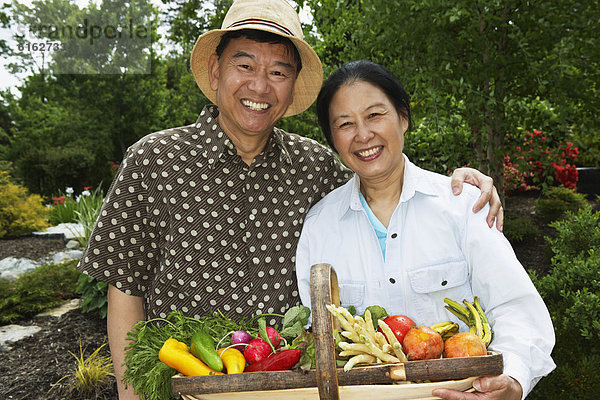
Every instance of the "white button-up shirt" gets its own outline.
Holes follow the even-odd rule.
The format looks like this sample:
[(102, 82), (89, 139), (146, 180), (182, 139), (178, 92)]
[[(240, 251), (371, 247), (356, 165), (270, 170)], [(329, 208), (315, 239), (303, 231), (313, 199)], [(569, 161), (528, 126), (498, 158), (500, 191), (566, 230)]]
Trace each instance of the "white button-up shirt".
[(462, 332), (469, 329), (444, 307), (444, 297), (461, 302), (478, 296), (495, 333), (489, 349), (503, 353), (504, 373), (518, 380), (526, 396), (540, 378), (551, 372), (556, 367), (550, 356), (555, 340), (552, 323), (545, 305), (505, 237), (495, 227), (490, 229), (485, 222), (488, 206), (474, 215), (472, 207), (480, 193), (476, 188), (466, 184), (460, 196), (452, 195), (450, 178), (418, 168), (405, 157), (404, 181), (401, 197), (389, 223), (386, 244), (386, 256), (384, 260), (375, 232), (359, 199), (360, 181), (356, 175), (346, 184), (330, 193), (310, 210), (305, 220), (296, 255), (296, 271), (302, 304), (310, 305), (310, 266), (320, 263), (330, 263), (337, 273), (341, 305), (354, 306), (360, 315), (368, 305), (381, 305), (391, 314), (409, 315), (419, 326), (450, 320), (460, 323)]

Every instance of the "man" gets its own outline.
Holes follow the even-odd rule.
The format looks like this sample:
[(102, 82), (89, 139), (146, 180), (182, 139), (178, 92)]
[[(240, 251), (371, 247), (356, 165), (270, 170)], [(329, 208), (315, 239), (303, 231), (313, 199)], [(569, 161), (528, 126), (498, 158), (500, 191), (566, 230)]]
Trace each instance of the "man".
[[(281, 313), (299, 302), (294, 270), (294, 255), (304, 216), (310, 207), (330, 191), (348, 180), (350, 175), (329, 149), (314, 141), (274, 128), (281, 117), (302, 113), (315, 100), (322, 82), (322, 66), (314, 50), (303, 40), (300, 22), (295, 10), (284, 0), (238, 0), (230, 8), (220, 30), (209, 31), (198, 38), (191, 56), (192, 71), (200, 88), (216, 106), (205, 107), (194, 125), (161, 131), (147, 136), (131, 146), (109, 191), (79, 268), (97, 278), (109, 282), (107, 325), (111, 350), (121, 399), (135, 398), (132, 388), (125, 389), (121, 382), (126, 334), (138, 320), (167, 316), (173, 309), (191, 316), (199, 316), (213, 309), (219, 309), (234, 318), (262, 313)], [(485, 192), (492, 193), (490, 179), (471, 169), (462, 172), (462, 180), (487, 183)], [(499, 210), (497, 225), (503, 223), (500, 205), (496, 198), (489, 222)], [(479, 208), (488, 201), (484, 197)]]

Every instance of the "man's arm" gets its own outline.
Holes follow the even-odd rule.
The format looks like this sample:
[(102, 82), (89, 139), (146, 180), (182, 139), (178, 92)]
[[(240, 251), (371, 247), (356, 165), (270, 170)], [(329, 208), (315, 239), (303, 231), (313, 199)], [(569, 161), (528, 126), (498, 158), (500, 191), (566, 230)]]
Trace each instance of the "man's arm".
[(125, 356), (125, 348), (128, 344), (126, 337), (127, 333), (131, 330), (134, 324), (141, 320), (145, 319), (143, 300), (141, 297), (127, 295), (112, 285), (109, 285), (108, 296), (107, 327), (109, 344), (118, 387), (119, 400), (140, 400), (139, 396), (135, 395), (133, 387), (130, 386), (126, 389), (122, 380), (125, 369), (123, 365)]
[(476, 169), (466, 167), (455, 169), (452, 175), (451, 184), (454, 195), (460, 194), (462, 190), (462, 186), (464, 182), (477, 186), (481, 191), (481, 195), (474, 205), (473, 210), (475, 213), (482, 209), (489, 201), (490, 207), (488, 215), (486, 219), (487, 224), (491, 228), (494, 223), (494, 219), (496, 219), (496, 227), (501, 232), (503, 228), (503, 208), (492, 178), (482, 173)]

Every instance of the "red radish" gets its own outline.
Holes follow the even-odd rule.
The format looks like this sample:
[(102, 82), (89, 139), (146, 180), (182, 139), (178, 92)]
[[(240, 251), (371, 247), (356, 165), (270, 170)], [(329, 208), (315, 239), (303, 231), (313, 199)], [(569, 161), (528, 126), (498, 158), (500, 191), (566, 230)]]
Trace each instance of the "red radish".
[(273, 328), (269, 326), (270, 327), (266, 327), (267, 334), (269, 339), (275, 348), (278, 348), (282, 339), (282, 338), (278, 332)]
[(239, 350), (239, 351), (244, 352), (245, 348), (245, 344), (249, 343), (252, 339), (251, 335), (245, 331), (239, 330), (238, 331), (234, 331), (231, 338), (232, 344), (237, 345), (239, 346), (235, 346), (233, 347)]
[(251, 340), (246, 347), (244, 351), (244, 356), (249, 363), (252, 364), (266, 358), (270, 355), (272, 351), (271, 346), (267, 342), (260, 338), (256, 338)]

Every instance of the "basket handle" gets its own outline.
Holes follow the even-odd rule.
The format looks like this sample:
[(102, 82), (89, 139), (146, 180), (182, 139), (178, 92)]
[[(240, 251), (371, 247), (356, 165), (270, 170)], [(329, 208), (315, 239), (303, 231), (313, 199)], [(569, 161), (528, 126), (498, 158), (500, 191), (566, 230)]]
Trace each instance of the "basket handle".
[(312, 330), (314, 338), (316, 363), (317, 383), (320, 400), (339, 400), (339, 394), (333, 331), (334, 327), (339, 328), (338, 323), (324, 306), (328, 304), (340, 305), (339, 292), (337, 276), (332, 266), (328, 264), (323, 263), (312, 265), (310, 273), (311, 305), (312, 315)]

